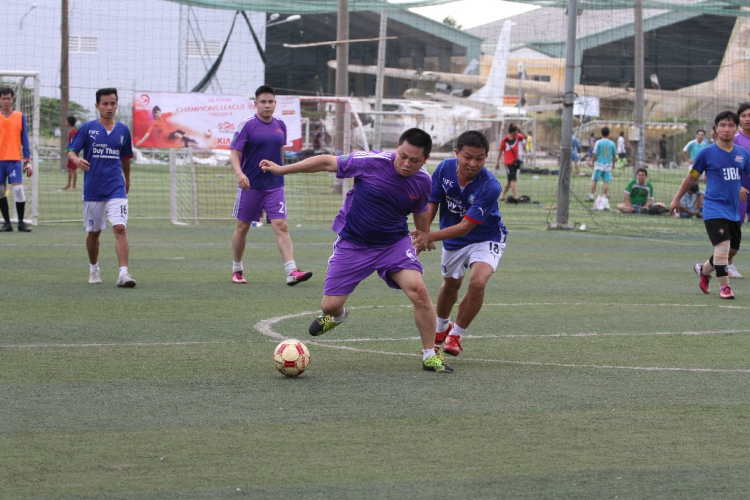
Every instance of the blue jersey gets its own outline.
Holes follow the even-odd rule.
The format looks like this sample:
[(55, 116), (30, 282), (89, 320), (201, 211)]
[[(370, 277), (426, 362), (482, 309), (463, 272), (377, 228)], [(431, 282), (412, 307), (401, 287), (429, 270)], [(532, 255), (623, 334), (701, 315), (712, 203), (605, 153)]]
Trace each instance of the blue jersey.
[(431, 184), (430, 176), (424, 168), (411, 176), (405, 177), (397, 172), (394, 164), (395, 152), (361, 151), (337, 157), (337, 178), (354, 178), (354, 186), (347, 194), (343, 205), (331, 228), (343, 239), (358, 245), (375, 248), (393, 245), (409, 234), (407, 219), (410, 213), (422, 213), (426, 211)]
[(725, 151), (715, 143), (705, 148), (699, 152), (692, 167), (696, 178), (705, 172), (706, 176), (706, 188), (704, 197), (703, 220), (723, 218), (732, 221), (739, 221), (739, 196), (742, 172), (750, 176), (750, 152), (736, 144), (730, 152)]
[(283, 176), (276, 175), (270, 172), (264, 172), (260, 167), (260, 160), (269, 160), (279, 165), (283, 164), (281, 151), (287, 140), (287, 130), (285, 124), (280, 120), (272, 118), (271, 122), (267, 123), (260, 119), (256, 115), (240, 124), (230, 145), (230, 149), (240, 151), (241, 155), (241, 165), (243, 173), (248, 177), (251, 189), (260, 190), (269, 190), (285, 186)]
[(85, 159), (89, 164), (89, 169), (84, 174), (83, 201), (106, 201), (111, 199), (127, 197), (122, 169), (122, 160), (133, 157), (131, 136), (128, 127), (120, 122), (115, 122), (114, 128), (110, 132), (96, 120), (84, 122), (67, 147), (67, 151), (73, 151), (77, 154), (83, 150)]
[(432, 177), (432, 191), (429, 201), (439, 204), (440, 229), (453, 226), (460, 223), (465, 218), (477, 225), (467, 234), (458, 238), (443, 240), (443, 247), (448, 250), (457, 250), (472, 244), (488, 241), (502, 242), (508, 233), (502, 221), (498, 205), (498, 199), (502, 190), (500, 184), (489, 170), (482, 168), (475, 179), (462, 188), (458, 181), (457, 159), (453, 158), (444, 160), (439, 164)]

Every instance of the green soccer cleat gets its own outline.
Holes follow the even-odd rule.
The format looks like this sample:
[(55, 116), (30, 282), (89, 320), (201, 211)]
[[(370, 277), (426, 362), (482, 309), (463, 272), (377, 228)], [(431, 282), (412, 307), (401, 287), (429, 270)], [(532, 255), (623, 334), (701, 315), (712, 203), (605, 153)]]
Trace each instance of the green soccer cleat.
[(454, 371), (453, 368), (446, 364), (444, 362), (441, 356), (436, 355), (432, 355), (423, 361), (423, 369), (429, 371), (444, 373), (451, 373)]
[[(309, 334), (313, 336), (318, 336), (323, 334), (331, 330), (343, 322), (343, 321), (335, 321), (331, 315), (327, 315), (321, 314), (312, 323), (309, 328)], [(348, 317), (348, 309), (344, 307), (344, 320)]]

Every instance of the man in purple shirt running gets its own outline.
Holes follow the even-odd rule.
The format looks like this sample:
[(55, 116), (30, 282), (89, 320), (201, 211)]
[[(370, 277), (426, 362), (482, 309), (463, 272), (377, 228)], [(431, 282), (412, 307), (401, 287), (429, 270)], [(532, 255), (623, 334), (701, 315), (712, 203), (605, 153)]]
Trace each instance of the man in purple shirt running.
[(312, 278), (312, 272), (303, 272), (297, 269), (293, 256), (293, 245), (288, 231), (286, 203), (283, 177), (262, 171), (259, 163), (264, 159), (270, 159), (278, 164), (282, 164), (282, 149), (286, 143), (287, 134), (285, 124), (273, 116), (276, 105), (275, 93), (272, 87), (264, 85), (255, 90), (255, 103), (256, 115), (242, 122), (239, 126), (230, 145), (230, 162), (238, 181), (238, 188), (232, 216), (238, 219), (237, 226), (232, 239), (233, 253), (233, 269), (232, 282), (242, 284), (246, 283), (242, 260), (245, 248), (247, 233), (252, 223), (260, 220), (264, 210), (276, 234), (277, 244), (283, 258), (286, 275), (287, 285), (292, 286)]
[(432, 145), (431, 136), (419, 128), (411, 128), (401, 135), (395, 153), (375, 151), (362, 151), (340, 156), (322, 155), (309, 158), (293, 165), (281, 166), (265, 159), (260, 164), (264, 171), (279, 175), (325, 171), (335, 173), (338, 178), (354, 178), (354, 187), (347, 194), (343, 205), (331, 228), (338, 234), (327, 272), (321, 309), (323, 313), (314, 320), (309, 329), (310, 335), (317, 336), (333, 329), (346, 319), (348, 311), (344, 304), (359, 283), (376, 271), (390, 288), (402, 289), (413, 304), (415, 322), (422, 340), (423, 369), (447, 374), (453, 371), (434, 349), (436, 325), (435, 309), (422, 277), (423, 270), (412, 244), (407, 221), (409, 213), (413, 214), (416, 230), (429, 232), (428, 202), (432, 184), (431, 177), (423, 167), (429, 157)]
[[(739, 107), (737, 113), (740, 119), (740, 127), (734, 139), (735, 144), (750, 151), (750, 103), (742, 103)], [(750, 220), (750, 205), (747, 200), (748, 192), (750, 192), (750, 177), (742, 172), (741, 179), (740, 204), (739, 205), (740, 227), (746, 220)], [(730, 258), (727, 268), (728, 274), (730, 278), (740, 279), (745, 277), (739, 273), (733, 263), (733, 259)]]

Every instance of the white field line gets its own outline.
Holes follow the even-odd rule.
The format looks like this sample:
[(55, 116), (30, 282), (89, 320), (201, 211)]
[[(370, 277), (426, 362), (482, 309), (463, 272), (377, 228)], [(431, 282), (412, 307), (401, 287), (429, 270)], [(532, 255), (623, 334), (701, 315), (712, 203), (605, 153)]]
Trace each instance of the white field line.
[[(725, 369), (703, 368), (667, 367), (650, 367), (582, 364), (572, 364), (543, 362), (472, 358), (462, 357), (461, 361), (485, 362), (529, 366), (544, 366), (553, 367), (628, 370), (645, 371), (682, 372), (713, 373), (737, 373), (750, 374), (750, 369)], [(274, 317), (256, 323), (253, 327), (262, 334), (277, 340), (284, 340), (289, 338), (273, 330), (272, 325), (284, 320), (302, 316), (315, 314), (319, 311), (306, 312)], [(330, 344), (336, 340), (324, 341), (317, 341), (305, 340), (309, 344), (327, 348), (393, 356), (406, 356), (419, 357), (419, 353), (390, 352)], [(723, 332), (718, 331), (704, 332), (658, 332), (659, 335), (673, 335), (677, 334), (694, 335), (713, 335), (725, 333), (744, 333), (750, 330), (732, 330)], [(591, 334), (572, 334), (569, 336), (599, 336), (600, 334), (593, 333)], [(345, 339), (349, 342), (357, 342), (367, 341), (366, 339)], [(551, 335), (527, 336), (530, 337), (546, 338)], [(371, 306), (361, 306), (353, 309), (372, 308)], [(485, 336), (476, 336), (470, 338), (493, 338)], [(510, 306), (520, 304), (501, 304)], [(626, 334), (608, 334), (621, 336)], [(559, 337), (565, 335), (555, 334)], [(541, 305), (539, 304), (527, 304), (531, 305)]]

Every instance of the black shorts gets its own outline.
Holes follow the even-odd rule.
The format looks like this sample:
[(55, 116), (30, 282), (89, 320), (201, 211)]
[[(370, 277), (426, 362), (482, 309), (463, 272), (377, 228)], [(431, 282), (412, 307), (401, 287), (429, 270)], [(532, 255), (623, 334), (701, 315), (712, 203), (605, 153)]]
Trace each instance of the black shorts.
[(517, 181), (517, 174), (521, 167), (522, 162), (518, 161), (510, 165), (505, 165), (506, 172), (508, 181)]
[(715, 246), (725, 241), (729, 240), (731, 249), (739, 250), (741, 241), (741, 226), (739, 221), (733, 221), (723, 218), (704, 220), (704, 224), (711, 243)]

